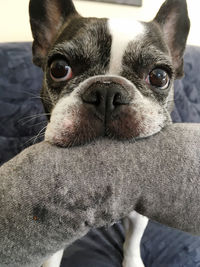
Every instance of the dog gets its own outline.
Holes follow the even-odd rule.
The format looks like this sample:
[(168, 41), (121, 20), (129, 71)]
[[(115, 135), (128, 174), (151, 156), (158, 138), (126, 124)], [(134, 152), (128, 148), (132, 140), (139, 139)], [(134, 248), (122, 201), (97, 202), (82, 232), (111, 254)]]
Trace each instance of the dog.
[[(149, 22), (141, 22), (130, 19), (85, 18), (79, 15), (71, 0), (30, 0), (29, 10), (31, 27), (33, 36), (33, 62), (43, 69), (44, 75), (41, 96), (48, 119), (48, 123), (45, 133), (45, 140), (55, 145), (66, 147), (82, 145), (100, 137), (112, 138), (120, 140), (136, 140), (154, 135), (171, 123), (170, 113), (173, 106), (173, 81), (183, 76), (183, 56), (190, 25), (188, 16), (186, 0), (166, 0), (153, 20)], [(140, 254), (140, 242), (148, 222), (147, 218), (133, 211), (124, 221), (126, 236), (124, 246), (124, 254), (123, 267), (144, 267)], [(59, 267), (63, 252), (61, 250), (44, 263), (43, 267)]]

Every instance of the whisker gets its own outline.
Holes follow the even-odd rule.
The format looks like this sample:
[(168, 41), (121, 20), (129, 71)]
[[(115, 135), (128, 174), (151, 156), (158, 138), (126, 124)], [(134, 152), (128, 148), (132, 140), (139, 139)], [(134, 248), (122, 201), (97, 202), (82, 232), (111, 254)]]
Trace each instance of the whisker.
[[(34, 136), (27, 140), (25, 143), (26, 144), (30, 143), (35, 144), (35, 143), (39, 137), (45, 136), (43, 135), (46, 134), (41, 132), (46, 129), (47, 126), (46, 126), (42, 128), (37, 135)], [(31, 141), (34, 140), (33, 142)]]
[(18, 123), (21, 123), (21, 121), (28, 119), (26, 122), (23, 122), (25, 123), (21, 125), (23, 125), (34, 119), (44, 116), (50, 115), (50, 113), (42, 113), (40, 114), (35, 114), (27, 116), (18, 120)]
[(24, 93), (30, 96), (28, 99), (40, 99), (47, 103), (51, 104), (51, 102), (48, 98), (42, 97), (41, 97), (39, 92), (37, 93), (32, 93), (28, 91), (22, 90), (20, 90), (20, 93)]
[[(20, 123), (22, 126), (32, 121), (38, 117), (34, 117), (34, 118), (29, 119), (24, 122)], [(41, 121), (43, 122), (39, 122), (42, 123), (46, 121)], [(34, 125), (33, 123), (32, 126)]]
[(46, 98), (39, 96), (34, 96), (29, 99), (39, 99), (43, 101), (48, 104), (52, 104), (50, 100), (47, 98)]
[(179, 97), (172, 97), (172, 99), (170, 99), (166, 102), (174, 102), (180, 99), (180, 95)]
[(35, 138), (33, 142), (33, 144), (35, 144), (37, 140), (41, 135), (41, 134), (45, 134), (41, 132), (44, 131), (47, 127), (47, 125), (41, 129)]
[[(43, 124), (46, 124), (46, 122), (44, 121), (39, 122), (28, 126), (26, 127), (31, 128), (33, 127), (36, 126)], [(24, 125), (24, 124), (23, 123), (23, 125)]]
[[(39, 92), (35, 93), (28, 91), (24, 90), (20, 90), (20, 94), (23, 93), (24, 93), (31, 96), (35, 96), (39, 95)], [(18, 92), (17, 91), (17, 93), (18, 93)]]

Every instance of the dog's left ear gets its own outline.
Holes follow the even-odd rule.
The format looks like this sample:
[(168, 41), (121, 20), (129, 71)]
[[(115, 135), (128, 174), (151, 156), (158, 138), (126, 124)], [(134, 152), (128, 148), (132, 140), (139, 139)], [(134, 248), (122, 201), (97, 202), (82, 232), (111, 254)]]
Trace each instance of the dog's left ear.
[(63, 24), (67, 22), (69, 18), (75, 15), (78, 15), (73, 3), (72, 0), (30, 0), (29, 9), (31, 27), (34, 40), (33, 45), (33, 62), (37, 65), (41, 67), (46, 56), (48, 51), (63, 25)]
[(176, 78), (179, 78), (183, 76), (183, 56), (190, 27), (190, 21), (188, 15), (187, 5), (186, 0), (166, 0), (155, 17), (154, 22), (158, 23), (160, 27), (163, 32), (165, 40), (170, 50), (172, 58), (173, 64), (176, 70)]

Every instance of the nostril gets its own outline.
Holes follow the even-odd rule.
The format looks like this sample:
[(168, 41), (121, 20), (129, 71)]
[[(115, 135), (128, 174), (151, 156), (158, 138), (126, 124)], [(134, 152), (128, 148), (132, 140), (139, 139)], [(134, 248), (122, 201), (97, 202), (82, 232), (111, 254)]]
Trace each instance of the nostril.
[(113, 105), (115, 106), (123, 104), (122, 103), (122, 97), (121, 93), (116, 93), (114, 96), (113, 101)]
[(103, 99), (103, 98), (100, 92), (97, 91), (95, 94), (95, 100), (94, 105), (98, 106), (99, 105), (100, 105)]
[(99, 91), (95, 91), (93, 92), (89, 92), (91, 93), (82, 96), (82, 99), (84, 103), (91, 104), (97, 106), (101, 104), (102, 100), (102, 96), (100, 92)]

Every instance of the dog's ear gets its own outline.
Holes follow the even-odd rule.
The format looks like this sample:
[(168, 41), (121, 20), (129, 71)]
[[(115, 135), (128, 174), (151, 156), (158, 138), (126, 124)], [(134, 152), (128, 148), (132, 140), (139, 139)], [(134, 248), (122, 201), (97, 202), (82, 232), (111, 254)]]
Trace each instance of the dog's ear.
[(190, 21), (188, 16), (187, 5), (186, 0), (166, 0), (161, 7), (154, 20), (160, 26), (162, 31), (163, 31), (165, 40), (170, 50), (172, 58), (173, 64), (176, 70), (176, 78), (179, 78), (183, 76), (183, 56), (190, 27)]
[(29, 6), (30, 22), (33, 36), (34, 40), (33, 45), (33, 62), (37, 65), (41, 67), (44, 59), (53, 41), (57, 35), (60, 29), (70, 16), (77, 14), (76, 10), (71, 0), (30, 0)]

